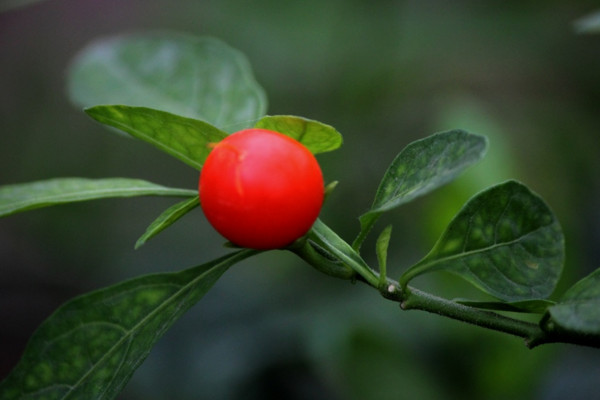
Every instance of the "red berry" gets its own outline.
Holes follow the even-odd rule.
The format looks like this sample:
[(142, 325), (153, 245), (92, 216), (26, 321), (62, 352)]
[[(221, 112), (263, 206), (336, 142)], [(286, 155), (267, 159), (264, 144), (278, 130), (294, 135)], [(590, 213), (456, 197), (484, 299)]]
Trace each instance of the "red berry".
[(257, 249), (272, 249), (284, 247), (307, 233), (318, 216), (324, 199), (324, 183), (320, 167), (313, 154), (298, 141), (279, 133), (262, 129), (246, 129), (233, 134), (216, 144), (204, 163), (200, 176), (199, 185), (200, 202), (206, 218), (219, 233), (238, 246)]

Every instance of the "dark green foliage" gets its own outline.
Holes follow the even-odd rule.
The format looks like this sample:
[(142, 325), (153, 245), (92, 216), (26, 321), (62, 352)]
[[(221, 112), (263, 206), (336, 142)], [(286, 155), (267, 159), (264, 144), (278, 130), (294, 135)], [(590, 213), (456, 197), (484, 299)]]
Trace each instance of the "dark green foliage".
[[(508, 181), (480, 192), (464, 205), (429, 253), (401, 276), (399, 283), (387, 277), (387, 254), (391, 240), (391, 225), (383, 230), (375, 243), (379, 270), (372, 269), (358, 251), (379, 216), (450, 182), (483, 157), (488, 146), (485, 137), (453, 129), (414, 141), (398, 154), (384, 175), (370, 209), (360, 217), (361, 230), (352, 246), (319, 219), (308, 234), (287, 248), (321, 271), (337, 278), (366, 282), (387, 299), (398, 302), (403, 309), (419, 309), (525, 338), (529, 347), (556, 341), (600, 346), (600, 275), (597, 270), (568, 290), (556, 303), (548, 299), (556, 287), (564, 262), (564, 240), (559, 221), (543, 200), (520, 182)], [(132, 35), (98, 41), (79, 54), (70, 72), (71, 99), (97, 121), (149, 143), (199, 171), (213, 144), (235, 130), (252, 126), (275, 130), (297, 139), (315, 154), (340, 148), (343, 138), (335, 128), (317, 121), (293, 116), (266, 116), (266, 99), (243, 55), (217, 40), (175, 35)], [(63, 305), (41, 325), (31, 339), (19, 364), (0, 385), (0, 399), (114, 399), (157, 341), (182, 314), (199, 301), (230, 266), (258, 252), (244, 248), (197, 267), (179, 272), (144, 276), (80, 296)], [(114, 197), (151, 196), (175, 196), (187, 198), (161, 213), (136, 242), (137, 248), (198, 206), (197, 190), (170, 188), (137, 179), (112, 178), (108, 179), (58, 178), (53, 180), (0, 186), (0, 216), (58, 204)], [(437, 270), (451, 271), (498, 300), (484, 301), (465, 299), (447, 300), (407, 285), (414, 277)], [(538, 324), (496, 313), (506, 311), (542, 315)]]
[(31, 339), (20, 362), (6, 379), (0, 383), (0, 398), (5, 400), (18, 399), (112, 399), (116, 397), (136, 369), (144, 360), (154, 344), (177, 319), (203, 296), (229, 267), (256, 252), (251, 250), (241, 250), (200, 266), (176, 273), (148, 275), (80, 296), (62, 306), (41, 325)]

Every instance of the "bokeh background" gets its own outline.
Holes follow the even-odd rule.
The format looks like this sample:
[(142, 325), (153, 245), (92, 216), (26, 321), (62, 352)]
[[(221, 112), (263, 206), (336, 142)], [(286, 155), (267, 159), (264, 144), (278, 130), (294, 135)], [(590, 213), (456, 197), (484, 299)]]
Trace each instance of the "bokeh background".
[[(597, 1), (515, 1), (501, 2), (453, 1), (282, 1), (48, 0), (0, 12), (0, 185), (63, 176), (141, 178), (172, 186), (195, 188), (197, 172), (142, 143), (112, 134), (69, 103), (65, 89), (69, 61), (89, 42), (102, 36), (149, 30), (170, 30), (217, 37), (246, 54), (269, 98), (269, 114), (300, 114), (335, 126), (346, 138), (342, 150), (318, 156), (327, 179), (341, 181), (322, 212), (322, 218), (350, 241), (359, 229), (356, 217), (368, 208), (383, 171), (407, 143), (440, 130), (463, 128), (489, 137), (490, 150), (485, 160), (454, 183), (384, 217), (377, 229), (395, 224), (389, 260), (392, 277), (424, 255), (462, 204), (477, 191), (509, 178), (519, 179), (545, 198), (561, 220), (567, 239), (567, 265), (557, 293), (600, 265), (600, 175), (600, 34), (577, 34), (573, 22), (597, 9)], [(119, 399), (400, 399), (589, 399), (600, 398), (600, 350), (555, 344), (528, 351), (521, 340), (416, 311), (404, 312), (365, 286), (325, 277), (286, 252), (269, 252), (232, 268), (197, 306), (188, 312), (160, 341)], [(226, 251), (198, 209), (135, 252), (132, 246), (147, 226), (173, 199), (140, 198), (92, 202), (39, 210), (0, 220), (0, 379), (13, 367), (33, 331), (56, 307), (77, 294), (150, 272), (178, 270), (208, 261)], [(418, 279), (415, 285), (448, 297), (478, 296), (460, 280), (442, 273)], [(365, 257), (373, 262), (372, 240), (365, 244)]]

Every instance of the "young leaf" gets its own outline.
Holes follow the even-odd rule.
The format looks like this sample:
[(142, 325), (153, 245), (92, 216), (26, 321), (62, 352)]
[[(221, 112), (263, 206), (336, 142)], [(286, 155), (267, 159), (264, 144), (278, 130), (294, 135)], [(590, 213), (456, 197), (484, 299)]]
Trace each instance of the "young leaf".
[(309, 238), (313, 239), (327, 251), (344, 264), (351, 268), (373, 286), (376, 288), (379, 282), (374, 272), (356, 251), (318, 218), (313, 225), (309, 233)]
[(200, 205), (198, 195), (192, 198), (178, 203), (170, 207), (166, 210), (155, 220), (152, 223), (141, 237), (136, 241), (135, 248), (137, 249), (143, 245), (148, 240), (155, 236), (163, 230), (165, 229), (191, 210)]
[(340, 181), (332, 181), (325, 186), (325, 199), (326, 201), (333, 192), (337, 186), (339, 182)]
[(43, 398), (52, 399), (114, 399), (149, 353), (155, 343), (181, 315), (202, 298), (226, 270), (232, 265), (256, 253), (256, 251), (246, 249), (225, 256), (203, 265), (180, 272), (149, 275), (131, 280), (78, 297), (63, 305), (42, 324), (31, 338), (20, 361), (7, 378), (0, 383), (0, 396), (3, 400)]
[(67, 203), (106, 198), (144, 196), (168, 196), (187, 197), (197, 195), (196, 191), (192, 190), (171, 188), (136, 179), (116, 178), (93, 179), (83, 178), (55, 178), (49, 180), (0, 186), (0, 217), (43, 207)]
[(557, 304), (549, 309), (549, 313), (553, 321), (564, 329), (571, 331), (575, 331), (583, 334), (600, 335), (600, 269), (597, 269), (589, 275), (575, 284), (562, 296)]
[(543, 299), (550, 295), (554, 289), (562, 269), (564, 257), (564, 239), (559, 222), (543, 200), (519, 182), (509, 181), (483, 191), (470, 200), (455, 217), (427, 256), (404, 273), (400, 281), (403, 286), (416, 276), (435, 270), (446, 270), (456, 273), (482, 290), (504, 301), (514, 301)]
[(378, 261), (380, 277), (379, 281), (380, 285), (385, 284), (387, 277), (387, 257), (388, 249), (392, 231), (392, 225), (388, 225), (381, 233), (378, 238), (376, 242), (376, 253)]
[(376, 221), (382, 213), (397, 207), (429, 192), (453, 180), (468, 167), (481, 159), (485, 154), (487, 147), (487, 139), (482, 136), (471, 134), (461, 130), (453, 130), (435, 134), (410, 144), (397, 155), (383, 177), (370, 210), (360, 217), (361, 231), (352, 246), (357, 250)]
[(263, 89), (256, 83), (249, 63), (243, 54), (216, 39), (175, 34), (162, 33), (152, 34), (138, 34), (105, 38), (94, 42), (79, 53), (70, 69), (69, 80), (69, 90), (71, 101), (84, 108), (102, 104), (121, 104), (152, 108), (205, 121), (229, 132), (250, 126), (266, 112), (266, 99)]
[(320, 245), (316, 241), (309, 239), (304, 240), (298, 240), (286, 248), (293, 252), (316, 269), (325, 274), (331, 276), (341, 279), (355, 280), (356, 274), (353, 269)]
[(343, 140), (342, 135), (333, 127), (314, 120), (307, 119), (302, 117), (292, 116), (284, 115), (286, 116), (266, 116), (260, 119), (255, 125), (256, 128), (267, 129), (281, 133), (291, 137), (299, 141), (305, 146), (314, 154), (331, 151), (341, 147)]
[(147, 142), (196, 169), (200, 170), (211, 149), (209, 143), (215, 143), (227, 137), (226, 133), (211, 125), (202, 121), (183, 117), (166, 112), (142, 107), (134, 107), (118, 105), (102, 105), (89, 108), (85, 110), (89, 116), (102, 123), (122, 130), (137, 138)]

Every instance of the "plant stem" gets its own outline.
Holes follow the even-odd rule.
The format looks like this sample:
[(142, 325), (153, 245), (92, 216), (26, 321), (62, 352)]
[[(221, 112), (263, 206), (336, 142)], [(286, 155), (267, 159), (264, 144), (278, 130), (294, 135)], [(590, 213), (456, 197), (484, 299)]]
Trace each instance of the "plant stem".
[[(368, 265), (352, 247), (321, 221), (317, 220), (308, 237), (316, 241), (331, 256), (351, 269), (359, 278), (369, 285), (379, 290), (383, 297), (399, 303), (403, 310), (417, 309), (425, 311), (486, 328), (506, 333), (524, 338), (528, 347), (534, 347), (543, 343), (555, 342), (558, 338), (543, 330), (536, 324), (508, 317), (492, 312), (460, 304), (419, 290), (409, 286), (402, 287), (398, 282), (382, 276), (372, 269)], [(323, 265), (334, 263), (331, 258), (315, 257), (315, 253), (304, 251), (295, 251), (308, 262), (319, 269), (323, 269)], [(348, 279), (347, 271), (338, 277)], [(335, 264), (338, 269), (339, 264)]]
[(513, 335), (525, 339), (526, 346), (531, 349), (543, 344), (558, 343), (567, 343), (600, 348), (600, 340), (597, 336), (584, 334), (563, 330), (551, 322), (546, 321), (548, 316), (544, 316), (539, 324), (524, 321), (508, 317), (494, 312), (483, 310), (458, 303), (427, 293), (410, 286), (403, 290), (398, 282), (388, 279), (385, 286), (379, 288), (381, 295), (390, 300), (398, 302), (403, 310), (421, 310), (436, 314), (485, 328)]
[(528, 346), (532, 339), (544, 334), (539, 325), (508, 317), (493, 312), (482, 310), (464, 305), (442, 298), (438, 297), (411, 287), (408, 287), (401, 297), (400, 307), (404, 310), (409, 310), (413, 309), (426, 311), (482, 327), (514, 335), (525, 339)]
[(600, 340), (597, 336), (580, 334), (576, 332), (562, 330), (550, 321), (543, 319), (539, 324), (528, 322), (485, 310), (462, 304), (439, 297), (387, 278), (384, 271), (378, 273), (367, 264), (354, 248), (342, 239), (330, 228), (318, 219), (308, 235), (287, 248), (294, 252), (307, 262), (326, 274), (343, 279), (360, 280), (377, 289), (384, 298), (399, 303), (402, 310), (422, 310), (481, 327), (513, 335), (525, 339), (526, 346), (530, 348), (549, 343), (571, 343), (600, 348)]

